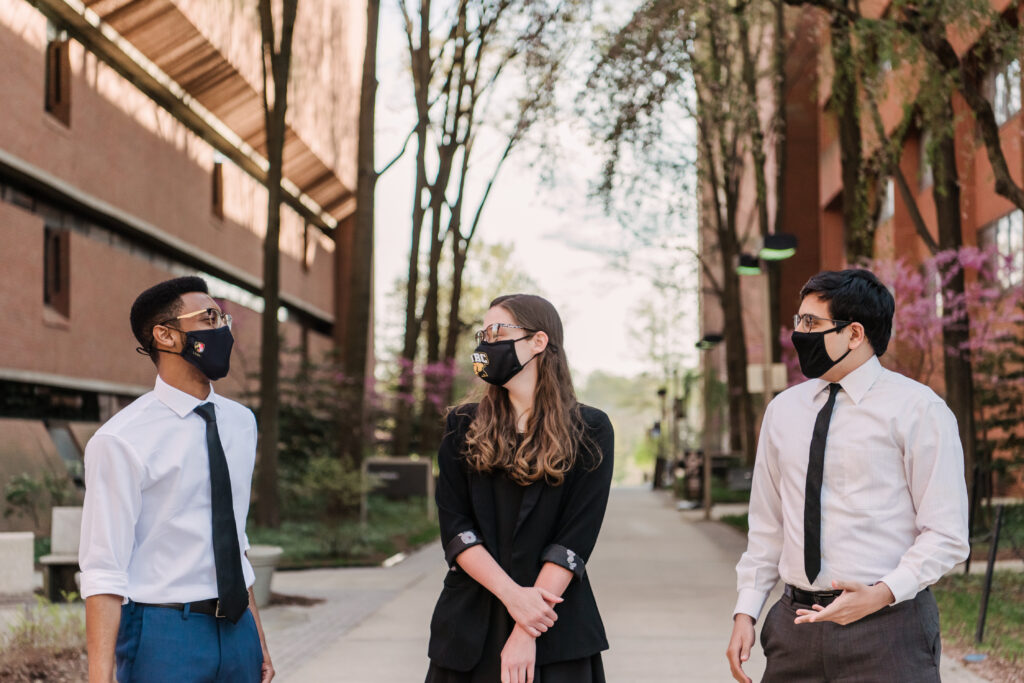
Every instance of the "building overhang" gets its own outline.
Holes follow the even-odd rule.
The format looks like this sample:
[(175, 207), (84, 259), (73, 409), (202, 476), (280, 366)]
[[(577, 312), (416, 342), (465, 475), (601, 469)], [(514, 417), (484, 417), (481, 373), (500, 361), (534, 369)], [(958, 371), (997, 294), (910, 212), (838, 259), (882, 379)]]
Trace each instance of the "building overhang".
[[(170, 0), (27, 0), (44, 15), (212, 147), (266, 187), (268, 177), (262, 97), (236, 69)], [(355, 210), (355, 195), (289, 126), (285, 134), (282, 189), (285, 203), (311, 223), (329, 232)]]

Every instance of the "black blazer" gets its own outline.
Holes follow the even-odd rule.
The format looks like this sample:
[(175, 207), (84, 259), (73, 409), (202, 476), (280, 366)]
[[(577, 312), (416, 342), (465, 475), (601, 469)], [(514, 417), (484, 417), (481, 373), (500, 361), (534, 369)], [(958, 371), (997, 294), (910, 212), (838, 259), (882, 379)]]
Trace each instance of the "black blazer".
[[(585, 566), (596, 543), (605, 512), (613, 470), (614, 433), (606, 413), (587, 406), (581, 406), (586, 429), (600, 452), (601, 462), (594, 467), (595, 455), (585, 452), (560, 486), (552, 486), (542, 480), (526, 487), (514, 535), (512, 566), (503, 568), (516, 583), (532, 587), (544, 562), (553, 562), (576, 574), (555, 609), (559, 617), (554, 627), (537, 638), (536, 666), (591, 656), (609, 647)], [(442, 542), (450, 568), (432, 618), (428, 655), (437, 665), (459, 671), (469, 671), (479, 662), (490, 621), (490, 611), (496, 603), (489, 591), (458, 567), (456, 557), (467, 548), (481, 544), (497, 559), (498, 551), (492, 475), (483, 475), (470, 470), (462, 453), (466, 432), (476, 412), (476, 405), (465, 405), (449, 413), (446, 432), (438, 453), (439, 477), (436, 492)]]

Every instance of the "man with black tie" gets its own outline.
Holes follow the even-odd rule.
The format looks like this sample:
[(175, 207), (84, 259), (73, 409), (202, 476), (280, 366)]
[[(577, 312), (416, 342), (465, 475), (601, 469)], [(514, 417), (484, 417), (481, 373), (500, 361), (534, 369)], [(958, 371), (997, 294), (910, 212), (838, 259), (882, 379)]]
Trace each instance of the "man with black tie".
[(149, 683), (202, 681), (268, 683), (274, 674), (251, 588), (255, 575), (244, 553), (248, 547), (245, 526), (257, 439), (256, 422), (251, 410), (214, 392), (212, 382), (227, 375), (232, 344), (231, 320), (210, 296), (204, 279), (188, 276), (160, 283), (137, 296), (129, 319), (141, 353), (149, 356), (158, 370), (154, 388), (105, 423), (87, 445), (85, 456), (85, 497), (80, 548), (81, 592), (85, 599), (90, 683), (110, 683), (115, 673), (119, 683), (137, 681)]
[(763, 681), (794, 683), (804, 681), (939, 682), (940, 641), (938, 608), (928, 587), (968, 555), (967, 502), (962, 450), (955, 418), (944, 402), (929, 388), (879, 365), (890, 337), (895, 300), (886, 288), (870, 271), (857, 269), (816, 274), (803, 288), (793, 338), (803, 374), (811, 379), (780, 394), (767, 407), (760, 435), (750, 502), (748, 547), (737, 566), (739, 594), (727, 656), (735, 680), (750, 682), (742, 669), (754, 642), (754, 625), (770, 592), (780, 578), (786, 583), (783, 597), (771, 608), (761, 628), (761, 641), (768, 663)]

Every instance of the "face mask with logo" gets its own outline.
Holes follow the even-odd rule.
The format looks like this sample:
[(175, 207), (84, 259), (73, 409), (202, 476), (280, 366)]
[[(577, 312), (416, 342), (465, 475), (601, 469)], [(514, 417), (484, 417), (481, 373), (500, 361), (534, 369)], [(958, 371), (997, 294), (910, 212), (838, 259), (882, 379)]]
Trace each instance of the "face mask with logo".
[[(484, 381), (497, 386), (503, 386), (522, 370), (525, 365), (520, 363), (515, 348), (515, 343), (528, 338), (533, 335), (528, 335), (518, 339), (493, 342), (481, 341), (472, 354), (473, 370)], [(531, 361), (539, 354), (535, 354), (526, 363)]]
[(792, 332), (791, 339), (799, 359), (801, 371), (808, 379), (819, 378), (844, 359), (853, 349), (849, 349), (837, 359), (832, 359), (829, 354), (825, 342), (826, 334), (840, 331), (850, 323), (844, 323), (828, 330), (817, 332)]

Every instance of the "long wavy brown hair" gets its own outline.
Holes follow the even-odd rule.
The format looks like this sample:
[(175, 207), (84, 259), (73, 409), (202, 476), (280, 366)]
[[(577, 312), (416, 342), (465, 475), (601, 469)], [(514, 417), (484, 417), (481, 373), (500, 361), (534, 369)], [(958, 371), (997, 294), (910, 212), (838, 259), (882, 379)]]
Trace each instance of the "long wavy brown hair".
[(505, 387), (489, 385), (480, 398), (476, 414), (468, 430), (465, 442), (465, 454), (470, 467), (481, 473), (505, 470), (513, 481), (525, 485), (544, 479), (556, 486), (562, 484), (566, 475), (576, 464), (581, 452), (588, 451), (600, 459), (600, 454), (585, 432), (584, 422), (574, 389), (564, 348), (563, 324), (553, 305), (540, 296), (524, 294), (500, 296), (491, 302), (490, 307), (500, 306), (511, 314), (516, 323), (530, 330), (544, 331), (548, 337), (548, 345), (532, 362), (537, 364), (537, 381), (533, 404), (521, 442), (517, 440), (516, 416)]

